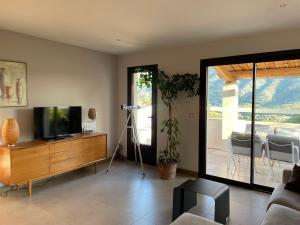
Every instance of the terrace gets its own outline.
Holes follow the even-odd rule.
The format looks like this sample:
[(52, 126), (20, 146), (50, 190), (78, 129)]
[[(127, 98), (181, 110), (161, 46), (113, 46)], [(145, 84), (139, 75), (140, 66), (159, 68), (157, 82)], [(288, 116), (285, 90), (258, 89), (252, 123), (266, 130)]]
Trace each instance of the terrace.
[[(208, 104), (207, 139), (207, 174), (248, 183), (250, 182), (250, 171), (251, 127), (252, 108), (253, 64), (248, 63), (244, 64), (240, 64), (216, 66), (209, 68), (208, 90), (209, 94), (220, 92), (221, 104), (214, 103), (218, 95), (212, 95)], [(298, 104), (294, 104), (291, 108), (290, 99), (284, 99), (283, 93), (289, 91), (287, 86), (283, 88), (277, 84), (284, 80), (292, 84), (300, 82), (300, 60), (289, 60), (283, 61), (259, 63), (256, 64), (256, 93), (255, 108), (255, 162), (254, 183), (266, 186), (273, 187), (280, 182), (282, 171), (283, 169), (292, 167), (293, 163), (297, 163), (299, 159), (299, 150), (300, 122), (297, 118), (300, 113), (300, 108)], [(266, 98), (270, 98), (270, 102), (276, 98), (282, 98), (283, 104), (275, 104), (271, 106), (264, 104)], [(266, 88), (275, 84), (277, 85), (270, 94)], [(297, 93), (292, 93), (295, 98), (297, 103)]]

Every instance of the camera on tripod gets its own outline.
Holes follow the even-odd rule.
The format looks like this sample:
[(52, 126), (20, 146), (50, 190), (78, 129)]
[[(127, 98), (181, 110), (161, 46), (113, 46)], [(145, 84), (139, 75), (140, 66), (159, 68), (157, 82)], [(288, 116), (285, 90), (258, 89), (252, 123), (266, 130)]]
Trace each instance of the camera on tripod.
[(144, 170), (142, 157), (138, 132), (136, 121), (135, 111), (142, 108), (141, 106), (137, 105), (127, 106), (126, 104), (122, 104), (121, 106), (121, 110), (125, 110), (129, 112), (126, 122), (126, 123), (121, 133), (121, 135), (116, 147), (114, 151), (111, 159), (109, 164), (107, 168), (107, 172), (109, 171), (112, 163), (116, 155), (118, 149), (121, 144), (122, 139), (126, 130), (129, 129), (131, 129), (132, 135), (132, 139), (134, 144), (134, 148), (135, 160), (136, 165), (138, 164), (137, 157), (137, 152), (139, 157), (143, 178), (145, 175)]
[(133, 111), (143, 108), (141, 106), (137, 105), (127, 106), (126, 104), (122, 104), (121, 107), (122, 110)]

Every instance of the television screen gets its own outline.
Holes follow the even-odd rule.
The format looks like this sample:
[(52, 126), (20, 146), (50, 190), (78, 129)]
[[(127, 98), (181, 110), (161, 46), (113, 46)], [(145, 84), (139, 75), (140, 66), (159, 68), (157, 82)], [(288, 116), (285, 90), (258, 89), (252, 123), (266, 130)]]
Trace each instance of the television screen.
[(34, 137), (37, 139), (51, 139), (55, 138), (68, 136), (72, 134), (80, 133), (82, 132), (81, 106), (76, 106), (74, 107), (38, 107), (34, 108)]
[(69, 108), (69, 118), (71, 122), (70, 123), (70, 134), (82, 133), (82, 110), (80, 106), (72, 106), (70, 107)]
[(65, 136), (69, 134), (70, 134), (70, 130), (71, 122), (69, 116), (69, 108), (62, 108), (58, 107), (60, 108), (56, 108), (56, 136)]
[(34, 117), (34, 138), (54, 138), (55, 136), (55, 108), (53, 107), (37, 107), (33, 109)]

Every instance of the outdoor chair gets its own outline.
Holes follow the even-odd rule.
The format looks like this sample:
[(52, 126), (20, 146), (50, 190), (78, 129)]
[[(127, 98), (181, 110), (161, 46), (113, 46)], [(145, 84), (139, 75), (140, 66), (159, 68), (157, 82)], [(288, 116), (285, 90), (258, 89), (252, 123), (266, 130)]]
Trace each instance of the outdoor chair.
[[(266, 135), (270, 134), (274, 134), (275, 130), (269, 125), (255, 124), (255, 134), (259, 136), (261, 136), (259, 137), (263, 139), (267, 136)], [(251, 130), (252, 124), (246, 124), (246, 126), (245, 133), (247, 134), (251, 134)]]
[[(236, 156), (245, 156), (250, 157), (251, 155), (251, 134), (248, 134), (236, 132), (232, 132), (231, 137), (232, 152), (231, 156), (234, 163), (234, 167), (236, 168)], [(263, 142), (259, 136), (258, 135), (254, 135), (254, 157), (262, 158), (263, 148)], [(255, 167), (255, 172), (256, 170), (256, 165)]]
[(295, 164), (299, 162), (299, 147), (300, 145), (299, 138), (283, 136), (282, 135), (278, 135), (268, 134), (266, 140), (266, 154), (272, 174), (273, 176), (274, 174), (273, 167), (275, 159), (277, 161), (292, 163)]
[[(272, 126), (268, 125), (259, 124), (255, 124), (255, 134), (259, 136), (263, 142), (264, 142), (267, 135), (270, 134), (274, 134), (275, 132), (275, 131)], [(246, 124), (245, 134), (251, 134), (252, 126), (252, 124)], [(265, 163), (265, 157), (266, 153), (265, 152), (265, 148), (263, 147), (262, 157), (263, 161), (264, 165)]]
[(290, 128), (276, 127), (274, 131), (274, 134), (283, 136), (292, 137), (300, 137), (300, 129), (296, 128)]

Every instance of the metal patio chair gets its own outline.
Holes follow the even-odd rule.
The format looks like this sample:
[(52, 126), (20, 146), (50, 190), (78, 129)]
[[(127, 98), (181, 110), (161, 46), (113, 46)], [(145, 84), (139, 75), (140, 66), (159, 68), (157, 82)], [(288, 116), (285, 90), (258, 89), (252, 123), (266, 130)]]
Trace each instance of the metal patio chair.
[[(248, 134), (236, 132), (232, 132), (231, 137), (232, 152), (231, 157), (234, 163), (234, 167), (236, 168), (237, 167), (236, 162), (236, 156), (245, 156), (250, 157), (251, 155), (251, 134)], [(259, 136), (258, 135), (254, 135), (254, 157), (262, 158), (263, 148), (263, 142)], [(255, 172), (256, 170), (256, 166), (254, 162), (255, 168)]]
[(289, 137), (280, 135), (268, 134), (266, 140), (266, 156), (267, 156), (272, 175), (274, 175), (273, 167), (274, 163), (274, 161), (285, 162), (296, 164), (299, 162), (299, 149), (300, 143), (299, 138), (293, 137)]

